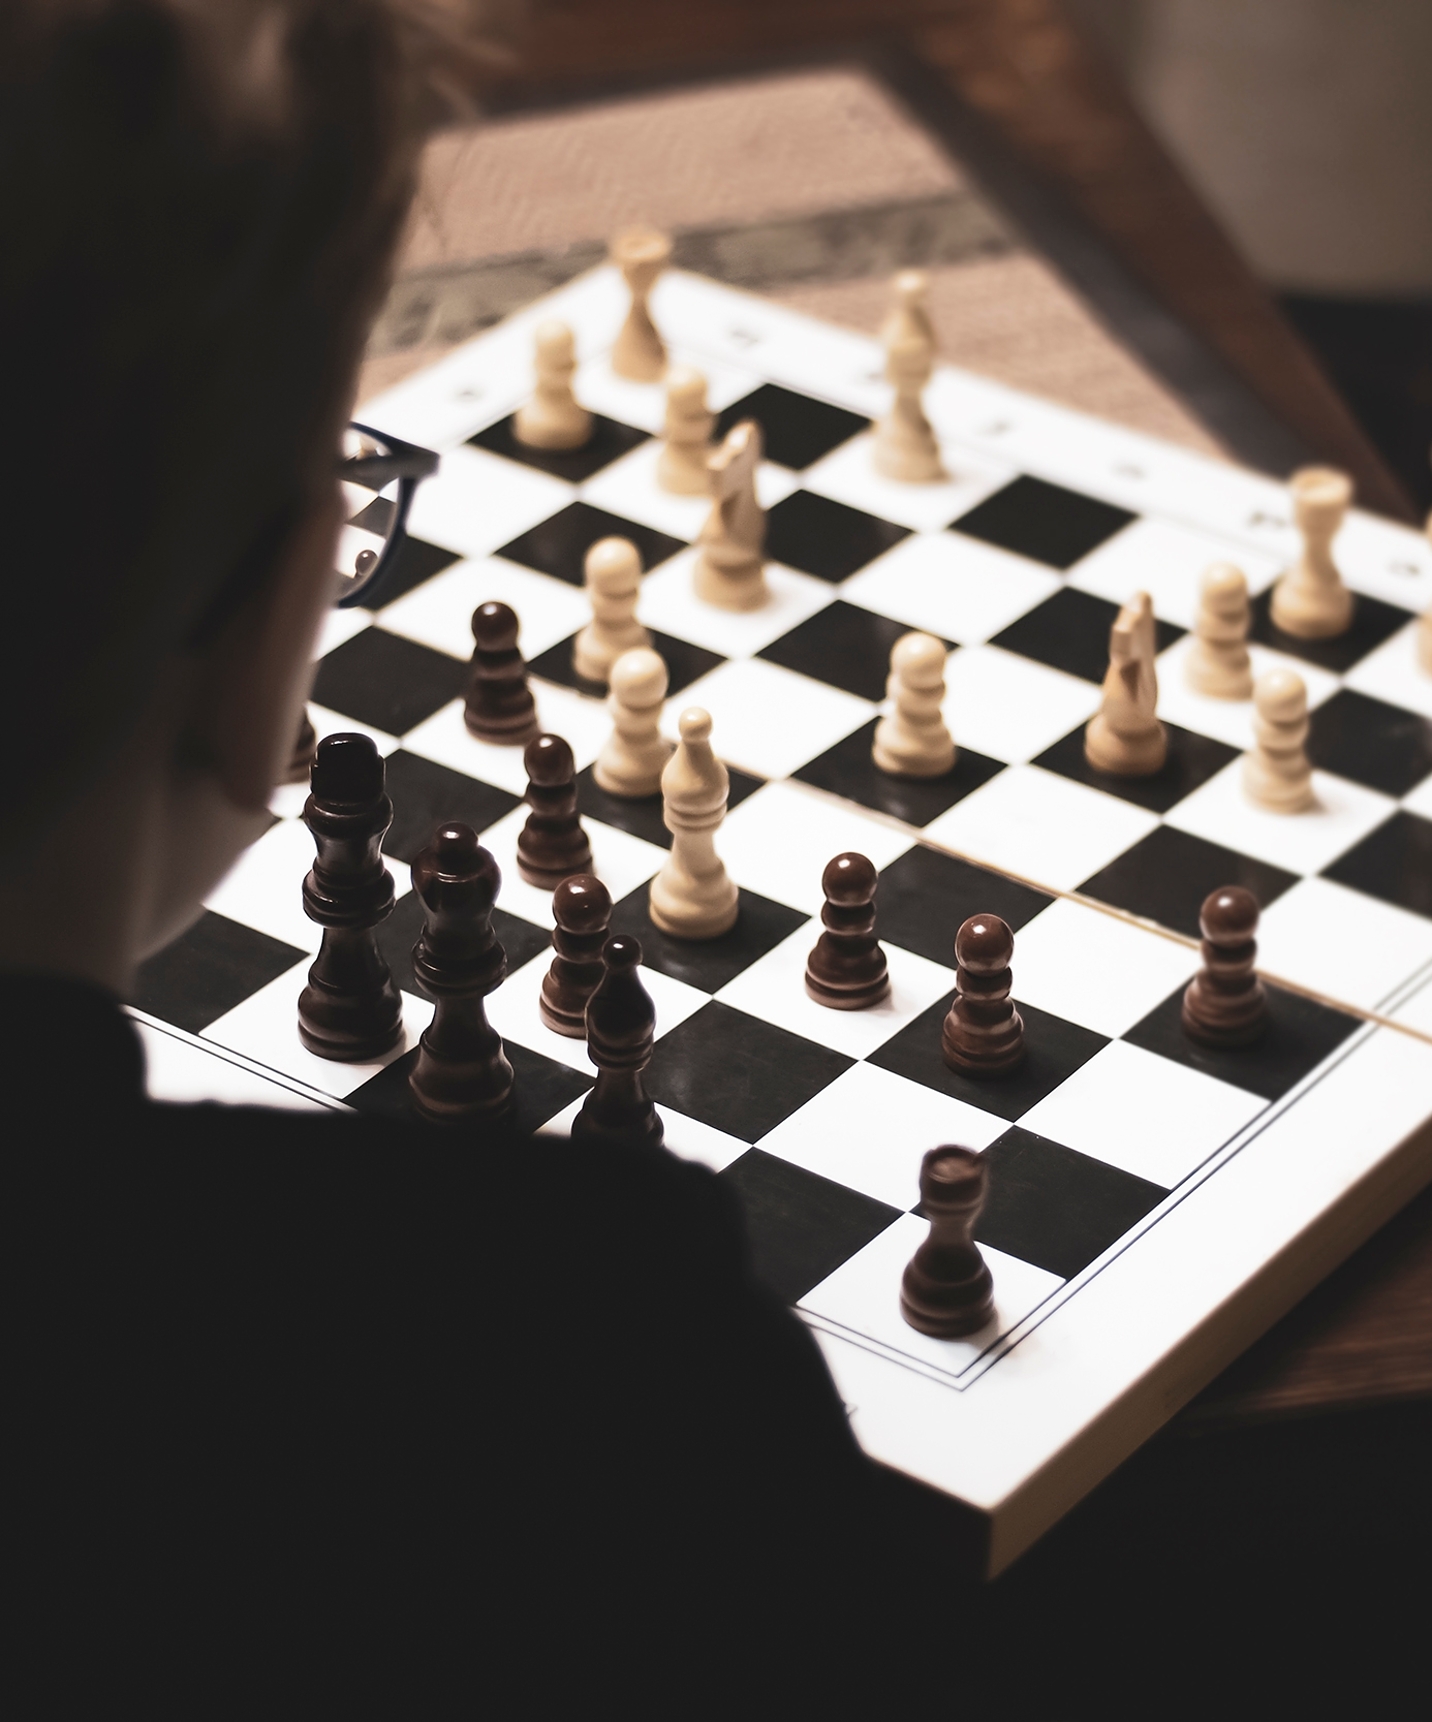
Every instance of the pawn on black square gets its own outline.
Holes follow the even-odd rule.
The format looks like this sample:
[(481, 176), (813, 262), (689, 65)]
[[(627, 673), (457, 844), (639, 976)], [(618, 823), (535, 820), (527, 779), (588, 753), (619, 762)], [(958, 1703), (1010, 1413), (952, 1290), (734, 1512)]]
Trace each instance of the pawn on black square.
[(563, 880), (554, 890), (552, 908), (556, 925), (553, 940), (555, 954), (541, 987), (539, 1006), (542, 1022), (555, 1033), (574, 1038), (586, 1036), (586, 1005), (606, 973), (602, 952), (607, 938), (612, 909), (611, 897), (605, 886), (591, 874), (577, 874)]
[(1014, 942), (1010, 927), (997, 915), (979, 914), (969, 917), (960, 927), (955, 937), (956, 991), (943, 1025), (941, 1051), (946, 1065), (971, 1076), (995, 1077), (1010, 1073), (1024, 1056), (1024, 1024), (1010, 996), (1012, 984), (1011, 964)]
[(806, 993), (815, 1001), (832, 1009), (851, 1010), (871, 1007), (889, 994), (890, 986), (885, 955), (874, 934), (877, 873), (868, 857), (849, 851), (833, 858), (822, 872), (822, 888), (826, 899), (821, 916), (824, 931), (809, 954), (805, 976)]
[(506, 978), (506, 956), (492, 926), (492, 914), (500, 884), (498, 864), (467, 825), (451, 822), (440, 827), (412, 864), (413, 888), (423, 904), (425, 924), (413, 952), (414, 975), (419, 988), (435, 1002), (435, 1014), (420, 1040), (417, 1058), (409, 1076), (410, 1093), (418, 1113), (436, 1122), (505, 1117), (511, 1107), (514, 1075), (499, 1036), (486, 1019), (484, 999)]
[(1259, 1039), (1268, 1027), (1267, 994), (1255, 971), (1257, 953), (1256, 934), (1260, 912), (1256, 898), (1242, 886), (1226, 886), (1208, 895), (1201, 907), (1200, 916), (1202, 967), (1185, 989), (1181, 1015), (1183, 1030), (1191, 1039), (1212, 1047), (1242, 1047)]
[(534, 698), (527, 681), (527, 669), (518, 646), (519, 622), (515, 612), (505, 603), (490, 601), (479, 606), (472, 615), (471, 628), (475, 644), (465, 696), (465, 724), (470, 733), (481, 740), (501, 745), (524, 745), (537, 734), (539, 728)]
[(604, 976), (588, 1002), (586, 1024), (589, 1057), (597, 1069), (597, 1077), (572, 1125), (572, 1141), (660, 1148), (664, 1133), (662, 1122), (642, 1083), (642, 1074), (650, 1061), (654, 1045), (655, 1007), (637, 972), (643, 954), (638, 940), (625, 935), (608, 938), (603, 950)]
[(529, 885), (552, 890), (571, 875), (591, 872), (592, 860), (590, 842), (577, 814), (576, 771), (571, 746), (559, 736), (544, 733), (528, 743), (523, 757), (529, 780), (525, 797), (531, 810), (518, 839), (515, 852), (520, 875)]
[(942, 1146), (925, 1154), (920, 1175), (921, 1203), (931, 1231), (905, 1269), (901, 1289), (901, 1311), (906, 1322), (920, 1332), (939, 1338), (958, 1338), (985, 1327), (994, 1316), (992, 1275), (971, 1235), (987, 1195), (987, 1163), (982, 1155), (958, 1146)]

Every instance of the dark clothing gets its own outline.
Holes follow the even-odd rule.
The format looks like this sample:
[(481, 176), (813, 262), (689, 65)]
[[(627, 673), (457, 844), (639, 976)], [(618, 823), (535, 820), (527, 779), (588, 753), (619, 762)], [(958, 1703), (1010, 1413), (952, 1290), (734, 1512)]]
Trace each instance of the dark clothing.
[(862, 1668), (851, 1626), (868, 1642), (889, 1576), (873, 1504), (876, 1474), (859, 1453), (817, 1347), (801, 1323), (753, 1280), (734, 1198), (714, 1175), (663, 1152), (577, 1149), (565, 1140), (505, 1141), (357, 1117), (148, 1102), (138, 1039), (113, 1001), (77, 985), (25, 977), (6, 989), (2, 1024), (14, 1129), (4, 1158), (13, 1286), (11, 1505), (36, 1645), (64, 1626), (42, 1669), (41, 1698), (89, 1690), (141, 1712), (171, 1704), (191, 1715), (477, 1711), (513, 1678), (533, 1704), (561, 1689), (652, 1697), (669, 1715), (694, 1714), (719, 1695), (832, 1677), (853, 1694)]

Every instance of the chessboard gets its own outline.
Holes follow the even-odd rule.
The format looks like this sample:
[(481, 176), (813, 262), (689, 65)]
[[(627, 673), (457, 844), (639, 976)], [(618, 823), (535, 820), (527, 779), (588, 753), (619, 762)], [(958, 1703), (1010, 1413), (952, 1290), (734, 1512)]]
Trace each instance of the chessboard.
[[(364, 731), (384, 755), (395, 816), (384, 845), (400, 900), (380, 939), (403, 994), (409, 1050), (432, 1012), (414, 985), (410, 953), (422, 920), (406, 869), (440, 819), (471, 824), (503, 869), (497, 923), (510, 976), (488, 1005), (516, 1071), (520, 1119), (535, 1130), (565, 1128), (595, 1077), (582, 1045), (547, 1031), (536, 1009), (552, 928), (550, 897), (519, 879), (513, 856), (524, 814), (522, 751), (475, 741), (462, 721), (472, 610), (492, 598), (517, 611), (542, 726), (571, 743), (595, 868), (614, 899), (613, 929), (639, 936), (658, 1029), (648, 1081), (673, 1151), (708, 1163), (740, 1193), (758, 1268), (815, 1329), (866, 1451), (973, 1509), (988, 1571), (999, 1571), (1432, 1174), (1432, 678), (1417, 666), (1415, 616), (1432, 601), (1432, 547), (1415, 532), (1352, 510), (1334, 548), (1358, 607), (1352, 630), (1330, 643), (1287, 640), (1269, 622), (1268, 588), (1299, 547), (1284, 485), (940, 366), (925, 395), (949, 479), (903, 486), (872, 470), (869, 431), (890, 397), (878, 343), (679, 271), (661, 278), (651, 308), (675, 359), (705, 372), (721, 430), (752, 416), (764, 427), (769, 601), (744, 614), (712, 608), (692, 595), (693, 544), (709, 505), (656, 484), (663, 390), (616, 377), (607, 356), (626, 309), (620, 275), (602, 267), (548, 296), (365, 407), (366, 423), (441, 454), (440, 471), (417, 492), (401, 567), (380, 608), (331, 612), (310, 707), (318, 732)], [(272, 824), (214, 893), (199, 924), (143, 968), (135, 1000), (157, 1096), (402, 1110), (411, 1049), (378, 1066), (330, 1064), (305, 1052), (296, 1032), (296, 1000), (320, 937), (299, 896), (313, 853), (297, 785), (276, 793)], [(670, 844), (659, 803), (605, 795), (590, 768), (610, 729), (602, 693), (572, 671), (586, 549), (612, 533), (633, 541), (645, 567), (638, 613), (671, 671), (666, 727), (690, 704), (709, 710), (732, 793), (717, 845), (741, 895), (736, 928), (704, 944), (667, 939), (648, 919), (646, 891)], [(1181, 672), (1203, 569), (1236, 562), (1254, 594), (1254, 671), (1292, 662), (1308, 686), (1316, 808), (1293, 817), (1258, 810), (1239, 789), (1253, 708), (1193, 694)], [(996, 1321), (969, 1340), (931, 1340), (901, 1320), (899, 1276), (927, 1229), (918, 1211), (920, 1158), (945, 1141), (984, 1150), (991, 1192), (976, 1233), (995, 1277)], [(1261, 1044), (1238, 1053), (1197, 1048), (1179, 1028), (1180, 994), (1198, 966), (1198, 907), (1209, 890), (1236, 882), (1255, 893), (1273, 1026)], [(1015, 1076), (982, 1082), (945, 1067), (939, 1032), (954, 986), (954, 929), (973, 912), (997, 912), (1015, 932), (1014, 983), (1029, 1054)], [(1138, 589), (1152, 594), (1169, 765), (1152, 779), (1098, 777), (1083, 759), (1117, 608)], [(874, 862), (891, 995), (865, 1011), (824, 1010), (802, 988), (828, 859), (854, 849)], [(945, 713), (960, 750), (953, 772), (923, 782), (885, 777), (870, 760), (892, 644), (913, 628), (949, 642)], [(514, 440), (511, 415), (531, 392), (534, 326), (556, 316), (576, 331), (578, 398), (598, 416), (592, 440), (574, 453), (539, 453)]]

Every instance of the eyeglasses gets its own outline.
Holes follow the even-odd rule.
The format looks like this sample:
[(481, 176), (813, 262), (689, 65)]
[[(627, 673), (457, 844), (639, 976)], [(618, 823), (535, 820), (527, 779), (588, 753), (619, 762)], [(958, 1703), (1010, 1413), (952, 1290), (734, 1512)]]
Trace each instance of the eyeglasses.
[(439, 455), (354, 422), (345, 429), (338, 475), (345, 506), (345, 519), (338, 542), (336, 607), (371, 606), (389, 584), (405, 540), (407, 518), (419, 481), (437, 471)]

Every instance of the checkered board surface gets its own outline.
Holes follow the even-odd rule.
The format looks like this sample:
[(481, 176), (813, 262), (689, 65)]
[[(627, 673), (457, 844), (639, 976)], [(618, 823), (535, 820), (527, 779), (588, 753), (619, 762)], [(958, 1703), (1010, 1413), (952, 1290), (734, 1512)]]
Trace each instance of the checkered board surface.
[[(943, 369), (927, 395), (951, 478), (938, 486), (900, 487), (871, 472), (868, 421), (886, 402), (876, 345), (687, 275), (661, 281), (654, 308), (676, 356), (706, 371), (723, 428), (749, 414), (765, 427), (770, 602), (736, 616), (691, 595), (692, 544), (708, 506), (655, 484), (662, 391), (615, 378), (605, 355), (623, 313), (620, 280), (603, 269), (561, 290), (365, 409), (374, 427), (442, 451), (442, 470), (419, 491), (398, 584), (380, 609), (334, 612), (322, 645), (312, 712), (319, 731), (366, 730), (384, 753), (396, 816), (385, 845), (400, 899), (381, 941), (405, 995), (410, 1047), (430, 1015), (410, 968), (420, 917), (406, 868), (440, 818), (471, 823), (504, 870), (498, 922), (511, 974), (489, 1005), (516, 1069), (525, 1123), (561, 1127), (594, 1078), (583, 1047), (542, 1028), (536, 1000), (548, 959), (551, 899), (518, 879), (513, 848), (524, 817), (521, 751), (476, 743), (461, 718), (471, 610), (494, 597), (517, 610), (543, 726), (571, 742), (596, 867), (615, 899), (614, 929), (638, 934), (659, 1022), (649, 1081), (675, 1151), (712, 1164), (742, 1195), (759, 1269), (816, 1327), (866, 1448), (988, 1513), (1001, 1565), (1310, 1280), (1330, 1225), (1394, 1199), (1421, 1149), (1407, 1146), (1432, 1106), (1432, 808), (1432, 680), (1416, 668), (1412, 617), (1432, 596), (1432, 553), (1416, 534), (1354, 514), (1336, 547), (1359, 608), (1349, 636), (1313, 648), (1274, 636), (1267, 590), (1297, 544), (1280, 486)], [(145, 967), (139, 992), (156, 1091), (401, 1109), (410, 1051), (381, 1067), (331, 1065), (304, 1052), (295, 1033), (296, 1000), (320, 932), (302, 913), (299, 886), (313, 854), (298, 787), (277, 794), (274, 823), (217, 890), (197, 927)], [(646, 890), (669, 845), (659, 805), (604, 796), (590, 770), (610, 727), (600, 695), (570, 668), (587, 546), (613, 532), (635, 541), (646, 568), (639, 611), (672, 672), (667, 728), (689, 703), (709, 708), (733, 793), (718, 845), (742, 896), (734, 932), (703, 945), (668, 940), (649, 923)], [(1257, 669), (1292, 657), (1309, 688), (1319, 810), (1289, 820), (1250, 808), (1238, 787), (1251, 710), (1189, 692), (1181, 669), (1202, 569), (1235, 560), (1257, 595)], [(992, 1193), (977, 1233), (995, 1274), (997, 1322), (967, 1343), (924, 1340), (900, 1321), (898, 1276), (926, 1229), (915, 1210), (921, 1154), (947, 1140), (987, 1151)], [(1201, 899), (1237, 880), (1265, 904), (1261, 949), (1274, 1015), (1265, 1043), (1234, 1055), (1194, 1049), (1177, 1026)], [(1138, 588), (1154, 597), (1171, 765), (1154, 780), (1096, 779), (1082, 760), (1116, 607)], [(1015, 993), (1026, 1022), (1028, 1059), (1011, 1079), (978, 1083), (943, 1067), (938, 1032), (953, 989), (953, 929), (973, 911), (997, 911), (1016, 930)], [(843, 849), (872, 858), (893, 992), (872, 1011), (831, 1013), (804, 997), (802, 967), (818, 929), (822, 866)], [(961, 755), (947, 779), (905, 784), (874, 772), (869, 749), (893, 641), (916, 626), (950, 641), (947, 716)], [(532, 324), (558, 314), (578, 333), (578, 394), (600, 417), (588, 448), (538, 455), (514, 443), (510, 416), (530, 388)]]

